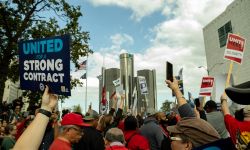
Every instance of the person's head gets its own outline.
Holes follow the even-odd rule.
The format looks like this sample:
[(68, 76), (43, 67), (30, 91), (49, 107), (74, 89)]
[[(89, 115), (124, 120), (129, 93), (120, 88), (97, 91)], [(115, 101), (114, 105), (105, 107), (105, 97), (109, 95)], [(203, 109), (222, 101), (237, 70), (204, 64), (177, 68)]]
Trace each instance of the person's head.
[(191, 140), (186, 135), (182, 134), (172, 134), (170, 138), (171, 142), (171, 150), (191, 150), (193, 148), (193, 144)]
[(2, 125), (4, 127), (6, 127), (8, 123), (7, 124), (7, 120), (3, 120)]
[(123, 134), (122, 130), (121, 130), (117, 128), (113, 128), (109, 129), (106, 133), (105, 138), (105, 144), (108, 145), (114, 142), (119, 142), (124, 144), (125, 142), (124, 134)]
[(101, 116), (98, 122), (98, 130), (102, 131), (106, 131), (105, 130), (108, 126), (112, 124), (114, 119), (113, 120), (113, 116), (108, 114), (109, 115), (105, 115)]
[(14, 111), (17, 115), (18, 114), (21, 112), (21, 106), (20, 105), (16, 105)]
[(138, 123), (137, 119), (133, 116), (129, 116), (125, 118), (124, 123), (124, 130), (127, 131), (132, 130), (136, 130), (138, 127)]
[(10, 135), (15, 136), (17, 131), (16, 128), (16, 126), (12, 124), (8, 124), (5, 128), (5, 133), (6, 135)]
[(250, 105), (246, 105), (243, 109), (244, 121), (250, 121)]
[(84, 117), (84, 121), (89, 124), (90, 124), (94, 127), (96, 128), (98, 124), (99, 116), (99, 115), (95, 110), (91, 110), (91, 111), (87, 113)]
[[(188, 149), (190, 148), (191, 149), (220, 139), (220, 137), (217, 131), (207, 122), (202, 119), (200, 119), (192, 117), (193, 118), (182, 118), (176, 125), (172, 126), (168, 126), (167, 129), (170, 133), (173, 138), (171, 144), (172, 150), (177, 150), (179, 147), (179, 150), (181, 150), (180, 147), (180, 146), (185, 147)], [(174, 138), (174, 137), (178, 137), (179, 138)]]
[(217, 104), (214, 102), (216, 101), (210, 100), (208, 101), (207, 101), (204, 107), (204, 110), (208, 113), (215, 111), (217, 111)]
[(140, 115), (142, 114), (137, 114), (136, 119), (137, 117), (138, 125), (139, 129), (143, 124), (144, 121), (142, 116)]
[(81, 127), (85, 126), (89, 126), (88, 124), (84, 123), (81, 115), (73, 113), (67, 113), (63, 118), (61, 122), (61, 132), (63, 137), (69, 140), (69, 142), (74, 143), (78, 142), (81, 138), (83, 134), (83, 131)]
[(243, 108), (240, 109), (235, 111), (235, 119), (237, 119), (239, 121), (244, 121), (244, 113)]
[(163, 112), (159, 112), (155, 114), (156, 120), (161, 124), (166, 124), (167, 122), (166, 114)]

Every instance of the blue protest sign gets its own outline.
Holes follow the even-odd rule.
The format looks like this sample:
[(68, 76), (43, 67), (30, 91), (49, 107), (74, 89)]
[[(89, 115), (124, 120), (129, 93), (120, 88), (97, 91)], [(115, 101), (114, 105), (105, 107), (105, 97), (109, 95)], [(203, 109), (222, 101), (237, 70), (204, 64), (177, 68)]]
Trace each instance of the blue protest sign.
[(59, 36), (47, 38), (24, 41), (19, 42), (19, 66), (20, 82), (20, 86), (22, 90), (43, 91), (47, 84), (50, 88), (51, 92), (61, 95), (69, 96), (71, 95), (70, 88), (70, 35), (62, 35), (64, 36)]

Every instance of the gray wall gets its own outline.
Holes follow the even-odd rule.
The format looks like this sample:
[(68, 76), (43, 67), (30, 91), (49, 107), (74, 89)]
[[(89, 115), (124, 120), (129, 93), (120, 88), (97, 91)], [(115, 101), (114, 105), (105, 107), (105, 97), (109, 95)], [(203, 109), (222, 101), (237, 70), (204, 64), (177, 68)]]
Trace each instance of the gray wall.
[[(250, 60), (249, 62), (250, 56), (250, 19), (249, 15), (250, 13), (250, 0), (236, 0), (228, 6), (224, 12), (213, 20), (207, 25), (203, 28), (203, 32), (205, 47), (207, 62), (208, 68), (210, 75), (214, 76), (223, 74), (227, 74), (229, 67), (230, 61), (224, 59), (225, 46), (220, 49), (219, 42), (218, 29), (229, 21), (231, 21), (232, 26), (232, 30), (234, 34), (238, 34), (246, 39), (245, 49), (244, 54), (242, 65), (234, 63), (232, 75), (234, 80), (234, 84), (239, 84), (246, 81), (250, 81)], [(223, 64), (217, 64), (221, 62), (226, 62)]]

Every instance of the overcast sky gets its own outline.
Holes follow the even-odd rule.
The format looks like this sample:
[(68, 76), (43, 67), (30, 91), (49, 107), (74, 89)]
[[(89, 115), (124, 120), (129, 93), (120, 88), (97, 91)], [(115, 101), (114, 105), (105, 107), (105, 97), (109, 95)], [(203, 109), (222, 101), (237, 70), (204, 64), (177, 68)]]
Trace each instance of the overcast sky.
[[(100, 75), (102, 66), (109, 68), (115, 67), (119, 68), (119, 55), (124, 52), (134, 54), (134, 65), (135, 71), (143, 69), (156, 69), (158, 109), (161, 107), (162, 102), (166, 100), (175, 100), (171, 96), (171, 92), (165, 84), (165, 64), (167, 60), (173, 64), (174, 74), (178, 74), (179, 69), (183, 67), (185, 97), (190, 90), (194, 97), (198, 97), (202, 77), (207, 75), (205, 68), (198, 68), (198, 66), (206, 66), (206, 61), (205, 52), (202, 29), (206, 25), (225, 10), (226, 8), (233, 0), (121, 0), (79, 0), (77, 1), (70, 1), (71, 4), (80, 4), (83, 15), (80, 20), (80, 24), (84, 31), (89, 31), (91, 40), (89, 42), (91, 48), (95, 53), (89, 57), (88, 64), (88, 104), (92, 101), (93, 108), (98, 111), (98, 89), (99, 84), (96, 76)], [(80, 104), (84, 111), (85, 97), (85, 87), (79, 87), (72, 91), (72, 95), (63, 105), (63, 107), (69, 107)], [(79, 78), (85, 71), (71, 72), (74, 77)], [(82, 61), (87, 58), (81, 58)], [(83, 81), (85, 85), (85, 80), (81, 80)]]

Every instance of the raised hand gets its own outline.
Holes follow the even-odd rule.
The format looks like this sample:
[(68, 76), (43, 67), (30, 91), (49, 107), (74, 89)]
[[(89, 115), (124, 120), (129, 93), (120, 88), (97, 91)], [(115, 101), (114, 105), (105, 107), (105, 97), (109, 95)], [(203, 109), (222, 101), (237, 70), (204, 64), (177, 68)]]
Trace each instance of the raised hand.
[(56, 107), (58, 100), (58, 96), (55, 94), (50, 94), (49, 92), (49, 88), (46, 84), (46, 87), (44, 93), (42, 97), (42, 104), (41, 108), (46, 109), (46, 110), (51, 111)]

